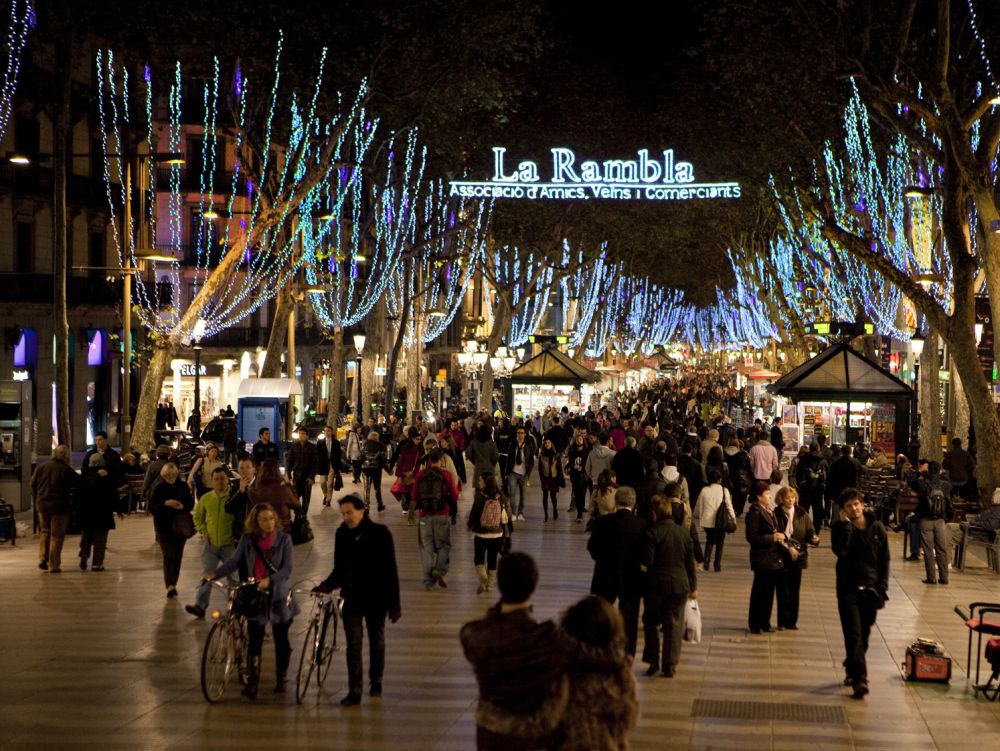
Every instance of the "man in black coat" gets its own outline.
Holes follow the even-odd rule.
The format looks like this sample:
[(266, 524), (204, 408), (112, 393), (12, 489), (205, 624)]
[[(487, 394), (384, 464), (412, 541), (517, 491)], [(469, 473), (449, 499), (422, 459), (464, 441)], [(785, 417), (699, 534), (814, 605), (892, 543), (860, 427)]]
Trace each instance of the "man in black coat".
[[(844, 445), (840, 456), (831, 463), (828, 470), (826, 485), (826, 497), (831, 505), (835, 502), (843, 490), (857, 487), (859, 482), (859, 468), (852, 456), (852, 448), (848, 445)], [(828, 514), (828, 518), (833, 520), (840, 511), (833, 507)]]
[(696, 503), (697, 499), (706, 483), (706, 477), (704, 467), (701, 462), (694, 458), (693, 454), (696, 444), (695, 440), (686, 440), (683, 445), (682, 452), (677, 462), (677, 470), (687, 481), (689, 501), (692, 506)]
[(775, 418), (768, 440), (778, 453), (779, 463), (783, 454), (784, 436), (781, 428), (782, 420), (780, 416)]
[(279, 460), (279, 450), (277, 445), (271, 442), (270, 437), (270, 429), (263, 427), (259, 431), (259, 440), (252, 446), (252, 457), (255, 465), (259, 467), (268, 459)]
[[(645, 675), (652, 676), (660, 669), (664, 677), (673, 677), (679, 660), (684, 629), (685, 607), (689, 599), (697, 599), (697, 583), (693, 542), (690, 534), (674, 518), (673, 502), (665, 497), (658, 497), (652, 507), (654, 524), (645, 530), (641, 553), (641, 570), (645, 572), (644, 647), (642, 658), (649, 666)], [(661, 656), (659, 636), (661, 629), (663, 636), (663, 648)]]
[(642, 585), (640, 566), (641, 545), (646, 523), (632, 512), (636, 497), (632, 488), (622, 487), (616, 493), (615, 500), (617, 508), (616, 513), (599, 516), (593, 524), (588, 550), (595, 563), (590, 592), (601, 597), (613, 604), (617, 602), (625, 624), (626, 648), (629, 654), (634, 656), (636, 652), (639, 610)]
[(317, 442), (316, 447), (317, 451), (318, 471), (323, 477), (322, 485), (323, 495), (323, 507), (330, 507), (332, 494), (335, 490), (336, 479), (340, 476), (342, 464), (342, 448), (340, 442), (336, 440), (333, 428), (327, 424), (323, 429), (323, 435)]
[(401, 616), (399, 580), (392, 535), (387, 527), (373, 522), (365, 513), (364, 501), (358, 494), (349, 494), (339, 500), (343, 522), (336, 532), (333, 570), (313, 592), (330, 592), (339, 587), (344, 600), (343, 621), (347, 644), (346, 657), (350, 692), (341, 701), (342, 706), (354, 706), (361, 702), (363, 678), (362, 648), (363, 628), (367, 628), (371, 662), (369, 666), (370, 696), (381, 696), (385, 657), (384, 629), (386, 614), (394, 624)]
[(635, 515), (646, 523), (650, 517), (650, 506), (653, 496), (665, 493), (666, 482), (660, 473), (660, 469), (656, 459), (650, 458), (645, 461), (643, 478), (636, 490)]
[(837, 498), (841, 508), (839, 520), (832, 525), (831, 546), (836, 558), (836, 590), (846, 655), (844, 664), (848, 683), (852, 686), (854, 698), (862, 698), (869, 693), (866, 658), (870, 632), (878, 612), (888, 599), (889, 555), (886, 529), (871, 512), (866, 512), (859, 492), (851, 487)]
[(628, 437), (622, 450), (617, 452), (612, 462), (612, 468), (616, 475), (618, 487), (626, 486), (637, 489), (644, 476), (643, 460), (636, 447), (636, 438)]
[(552, 426), (544, 433), (544, 438), (552, 441), (555, 449), (558, 454), (565, 452), (569, 444), (569, 437), (566, 430), (560, 423), (560, 418), (557, 416), (552, 416)]
[(296, 495), (301, 501), (303, 514), (307, 515), (313, 486), (318, 469), (318, 458), (316, 446), (309, 441), (307, 428), (303, 427), (298, 430), (298, 439), (290, 448), (286, 469), (292, 480)]

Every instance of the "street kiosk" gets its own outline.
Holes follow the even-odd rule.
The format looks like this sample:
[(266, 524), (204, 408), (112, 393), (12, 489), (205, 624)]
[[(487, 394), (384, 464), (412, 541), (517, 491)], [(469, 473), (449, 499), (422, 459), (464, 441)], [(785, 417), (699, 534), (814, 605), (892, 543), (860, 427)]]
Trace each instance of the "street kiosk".
[(241, 381), (237, 394), (237, 434), (244, 443), (252, 444), (258, 440), (258, 436), (260, 428), (268, 428), (271, 433), (271, 440), (279, 446), (279, 461), (283, 462), (285, 440), (289, 437), (289, 432), (292, 422), (289, 418), (290, 403), (295, 396), (301, 397), (303, 392), (301, 385), (296, 379), (282, 378), (249, 378)]
[(554, 347), (548, 347), (513, 371), (504, 385), (507, 414), (514, 414), (513, 409), (519, 405), (526, 415), (543, 411), (546, 407), (553, 406), (559, 408), (566, 405), (572, 410), (586, 410), (590, 403), (590, 392), (594, 384), (601, 382), (601, 375), (572, 359)]
[(882, 449), (889, 457), (906, 450), (909, 439), (913, 390), (885, 369), (844, 343), (833, 345), (779, 379), (767, 388), (770, 393), (787, 398), (791, 403), (785, 406), (782, 414), (787, 425), (785, 451), (796, 451), (800, 445), (813, 443), (817, 435), (826, 435), (830, 444), (867, 444)]

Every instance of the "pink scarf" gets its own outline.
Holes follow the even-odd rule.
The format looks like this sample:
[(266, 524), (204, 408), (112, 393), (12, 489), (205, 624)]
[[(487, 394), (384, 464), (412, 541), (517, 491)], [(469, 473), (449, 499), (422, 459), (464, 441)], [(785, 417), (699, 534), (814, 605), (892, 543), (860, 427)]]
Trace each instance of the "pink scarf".
[[(258, 539), (257, 544), (260, 550), (270, 559), (272, 550), (273, 550), (276, 537), (276, 530), (266, 536)], [(255, 559), (254, 565), (253, 576), (258, 581), (271, 575), (267, 567), (262, 556), (258, 554)]]

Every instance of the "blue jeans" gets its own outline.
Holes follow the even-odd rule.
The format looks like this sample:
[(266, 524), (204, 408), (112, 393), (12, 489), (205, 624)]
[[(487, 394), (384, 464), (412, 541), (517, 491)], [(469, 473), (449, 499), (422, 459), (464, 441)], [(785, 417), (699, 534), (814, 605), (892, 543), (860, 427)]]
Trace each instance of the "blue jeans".
[[(202, 572), (212, 572), (217, 568), (219, 563), (223, 563), (234, 554), (236, 548), (231, 544), (217, 546), (205, 542), (201, 555)], [(196, 600), (196, 606), (204, 610), (208, 608), (212, 586), (211, 582), (202, 582), (197, 589)], [(230, 582), (235, 583), (239, 580), (235, 573), (229, 576)]]
[(525, 491), (526, 476), (511, 472), (508, 476), (508, 493), (511, 509), (511, 513), (515, 516), (522, 514), (524, 509)]
[(447, 575), (449, 565), (451, 542), (450, 538), (451, 522), (449, 515), (442, 516), (424, 516), (420, 517), (418, 530), (422, 568), (424, 577), (423, 582), (425, 586), (433, 586), (437, 577)]

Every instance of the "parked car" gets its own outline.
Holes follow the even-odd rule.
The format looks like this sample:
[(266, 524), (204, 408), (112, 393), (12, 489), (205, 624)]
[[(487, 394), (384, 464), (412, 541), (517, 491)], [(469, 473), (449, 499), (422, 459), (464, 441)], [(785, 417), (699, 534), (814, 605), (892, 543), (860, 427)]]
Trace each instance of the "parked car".
[(227, 425), (232, 425), (235, 431), (236, 417), (229, 417), (215, 416), (207, 423), (201, 432), (200, 438), (206, 443), (210, 442), (220, 447), (224, 447), (225, 443), (225, 436)]

